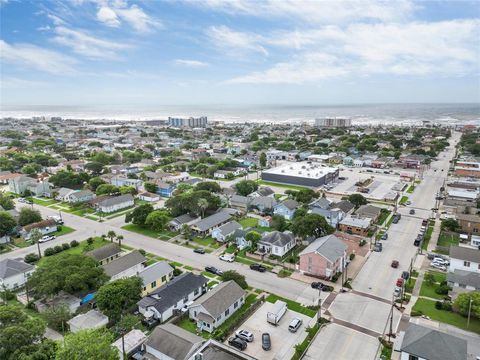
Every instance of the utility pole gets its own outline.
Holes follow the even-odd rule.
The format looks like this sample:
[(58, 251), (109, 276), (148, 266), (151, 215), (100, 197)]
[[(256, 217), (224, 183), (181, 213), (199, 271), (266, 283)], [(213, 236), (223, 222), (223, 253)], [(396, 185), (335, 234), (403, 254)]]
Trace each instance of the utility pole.
[(473, 299), (474, 298), (470, 297), (469, 306), (468, 314), (467, 323), (467, 328), (469, 328), (470, 318), (471, 313), (471, 309), (473, 301)]
[(321, 287), (320, 285), (319, 290), (318, 306), (317, 321), (320, 325), (321, 319)]
[(393, 311), (395, 300), (393, 295), (392, 298), (392, 304), (390, 314), (390, 326), (388, 336), (388, 341), (390, 344), (391, 338), (391, 337), (393, 334)]

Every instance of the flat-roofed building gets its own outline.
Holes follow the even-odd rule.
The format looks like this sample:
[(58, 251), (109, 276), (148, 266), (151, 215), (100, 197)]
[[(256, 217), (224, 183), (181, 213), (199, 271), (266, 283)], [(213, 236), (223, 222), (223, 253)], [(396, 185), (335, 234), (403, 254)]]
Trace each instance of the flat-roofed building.
[(324, 166), (317, 164), (306, 162), (299, 162), (295, 163), (291, 163), (274, 168), (263, 171), (261, 176), (262, 180), (266, 181), (304, 186), (313, 187), (318, 187), (332, 182), (338, 179), (339, 173), (339, 169), (337, 168)]

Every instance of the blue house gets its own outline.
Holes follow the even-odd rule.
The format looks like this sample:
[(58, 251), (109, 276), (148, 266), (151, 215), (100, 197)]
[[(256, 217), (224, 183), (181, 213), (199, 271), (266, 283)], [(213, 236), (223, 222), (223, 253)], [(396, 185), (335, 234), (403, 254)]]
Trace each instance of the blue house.
[(158, 194), (163, 197), (171, 197), (175, 189), (175, 185), (162, 182), (157, 182), (157, 194)]
[(297, 201), (290, 199), (282, 202), (274, 206), (274, 212), (273, 210), (274, 215), (278, 215), (283, 217), (288, 220), (292, 220), (296, 210), (298, 208), (299, 204)]
[(345, 156), (343, 159), (343, 165), (350, 166), (354, 165), (353, 164), (353, 158), (349, 156)]

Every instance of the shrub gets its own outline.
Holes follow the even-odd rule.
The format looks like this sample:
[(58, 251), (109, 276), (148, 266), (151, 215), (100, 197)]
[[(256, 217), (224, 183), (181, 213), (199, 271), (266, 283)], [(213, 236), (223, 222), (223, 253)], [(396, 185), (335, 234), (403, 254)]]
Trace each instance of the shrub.
[(449, 289), (448, 285), (439, 285), (435, 290), (436, 293), (442, 295), (447, 295), (450, 288)]
[(182, 271), (180, 269), (176, 268), (173, 270), (173, 275), (176, 276), (178, 276), (182, 274)]
[(67, 250), (70, 249), (70, 245), (68, 243), (64, 243), (61, 245), (63, 250)]
[(48, 257), (49, 256), (51, 256), (55, 254), (55, 252), (53, 248), (48, 248), (44, 250), (44, 255)]
[(368, 242), (364, 239), (363, 239), (359, 242), (359, 246), (362, 247)]
[(31, 254), (27, 254), (24, 259), (25, 262), (30, 264), (33, 263), (34, 263), (39, 260), (39, 256), (38, 255), (34, 253), (29, 253)]
[(353, 253), (349, 255), (351, 256), (349, 257), (351, 262), (355, 257), (355, 254)]
[(411, 318), (412, 317), (422, 316), (424, 314), (420, 311), (414, 310), (412, 310), (410, 314)]
[(15, 297), (15, 293), (11, 291), (7, 290), (0, 293), (0, 297), (1, 299), (9, 301), (14, 299)]
[(75, 247), (79, 246), (79, 242), (75, 240), (72, 240), (70, 243), (70, 245), (72, 248)]
[(342, 273), (340, 272), (338, 272), (334, 274), (331, 279), (332, 282), (336, 282), (341, 275)]
[(63, 251), (63, 250), (62, 246), (58, 245), (57, 245), (53, 248), (55, 253), (59, 253)]
[(90, 237), (86, 240), (88, 245), (92, 245), (94, 243), (94, 239), (91, 237)]
[(443, 305), (441, 301), (436, 301), (435, 303), (435, 307), (437, 310), (441, 310), (443, 309)]
[(448, 301), (444, 301), (442, 304), (442, 309), (446, 311), (452, 311), (452, 303)]
[(146, 255), (146, 251), (144, 249), (140, 249), (138, 250), (144, 257)]

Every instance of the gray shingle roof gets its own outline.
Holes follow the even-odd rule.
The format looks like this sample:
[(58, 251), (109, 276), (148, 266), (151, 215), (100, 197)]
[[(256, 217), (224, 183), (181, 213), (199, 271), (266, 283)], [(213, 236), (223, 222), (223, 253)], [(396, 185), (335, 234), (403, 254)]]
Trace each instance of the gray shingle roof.
[(93, 196), (94, 194), (93, 192), (87, 189), (88, 190), (83, 190), (72, 193), (70, 196), (77, 198), (81, 198), (87, 196)]
[(171, 324), (164, 324), (156, 327), (145, 343), (146, 346), (151, 347), (171, 358), (177, 360), (183, 360), (188, 358), (196, 349), (200, 347), (204, 339), (175, 325)]
[(111, 277), (124, 271), (138, 264), (142, 263), (146, 261), (146, 259), (137, 249), (131, 252), (110, 262), (110, 263), (103, 265), (106, 274)]
[(261, 206), (265, 208), (273, 208), (277, 203), (277, 202), (274, 198), (261, 196), (253, 199), (252, 200), (251, 205), (254, 206)]
[(216, 213), (201, 220), (193, 224), (192, 226), (196, 227), (199, 231), (206, 231), (227, 221), (231, 218), (231, 215), (225, 211), (221, 211), (217, 213)]
[(34, 266), (26, 263), (22, 261), (14, 259), (5, 259), (0, 262), (0, 279), (5, 279), (15, 275), (29, 271), (35, 268)]
[(371, 218), (373, 218), (378, 217), (381, 211), (381, 208), (368, 204), (367, 204), (365, 205), (360, 206), (356, 212), (356, 214), (362, 217)]
[(219, 227), (221, 234), (225, 236), (230, 234), (234, 232), (235, 230), (240, 229), (243, 227), (236, 221), (231, 221)]
[(185, 215), (181, 215), (175, 218), (170, 221), (171, 224), (180, 225), (182, 225), (192, 221), (196, 219), (197, 218), (189, 214), (183, 214)]
[(101, 206), (106, 207), (120, 204), (134, 200), (133, 196), (130, 194), (126, 194), (118, 196), (112, 197), (111, 197), (99, 202), (98, 205)]
[(422, 358), (432, 360), (465, 360), (467, 357), (467, 342), (464, 340), (442, 332), (418, 325), (410, 323), (406, 331), (401, 348), (401, 350), (409, 354)]
[(274, 246), (278, 246), (282, 247), (294, 240), (294, 237), (292, 233), (288, 232), (272, 231), (273, 232), (265, 233), (260, 241), (262, 243), (266, 243)]
[(233, 204), (240, 204), (247, 205), (249, 204), (251, 199), (249, 197), (238, 195), (237, 196), (236, 194), (231, 196), (230, 201)]
[(208, 283), (208, 280), (203, 276), (187, 272), (175, 278), (139, 301), (136, 305), (143, 307), (154, 306), (157, 311), (162, 312), (176, 304), (181, 299), (195, 290)]
[(338, 202), (333, 205), (332, 204), (332, 208), (338, 208), (344, 212), (347, 213), (353, 209), (354, 208), (354, 204), (353, 204), (347, 200), (343, 200), (343, 201)]
[(459, 259), (473, 262), (480, 263), (480, 250), (476, 249), (469, 248), (457, 246), (451, 246), (450, 249), (450, 253), (449, 253), (451, 258)]
[(451, 282), (466, 285), (472, 286), (476, 289), (480, 289), (480, 276), (478, 273), (467, 271), (455, 269), (454, 272), (448, 272), (447, 277), (448, 282)]
[(331, 262), (335, 262), (338, 258), (343, 256), (344, 252), (347, 248), (347, 247), (339, 238), (334, 235), (328, 235), (323, 237), (318, 238), (304, 249), (299, 255), (302, 255), (314, 252), (316, 252), (324, 257)]
[(161, 261), (151, 265), (147, 267), (139, 273), (139, 277), (143, 279), (143, 284), (146, 285), (151, 283), (156, 280), (173, 272), (173, 268), (165, 261)]
[(222, 283), (197, 300), (191, 306), (202, 305), (209, 314), (215, 319), (225, 312), (229, 307), (243, 296), (245, 295), (245, 292), (235, 281), (232, 280)]
[(296, 200), (288, 199), (290, 200), (283, 201), (281, 204), (288, 208), (289, 210), (293, 210), (297, 208), (299, 205), (299, 204)]
[(97, 249), (87, 252), (85, 255), (92, 257), (98, 261), (108, 258), (121, 252), (121, 249), (117, 244), (113, 243), (112, 244), (108, 244)]
[(271, 195), (275, 193), (270, 187), (261, 187), (257, 189), (256, 193), (260, 196), (267, 196)]

